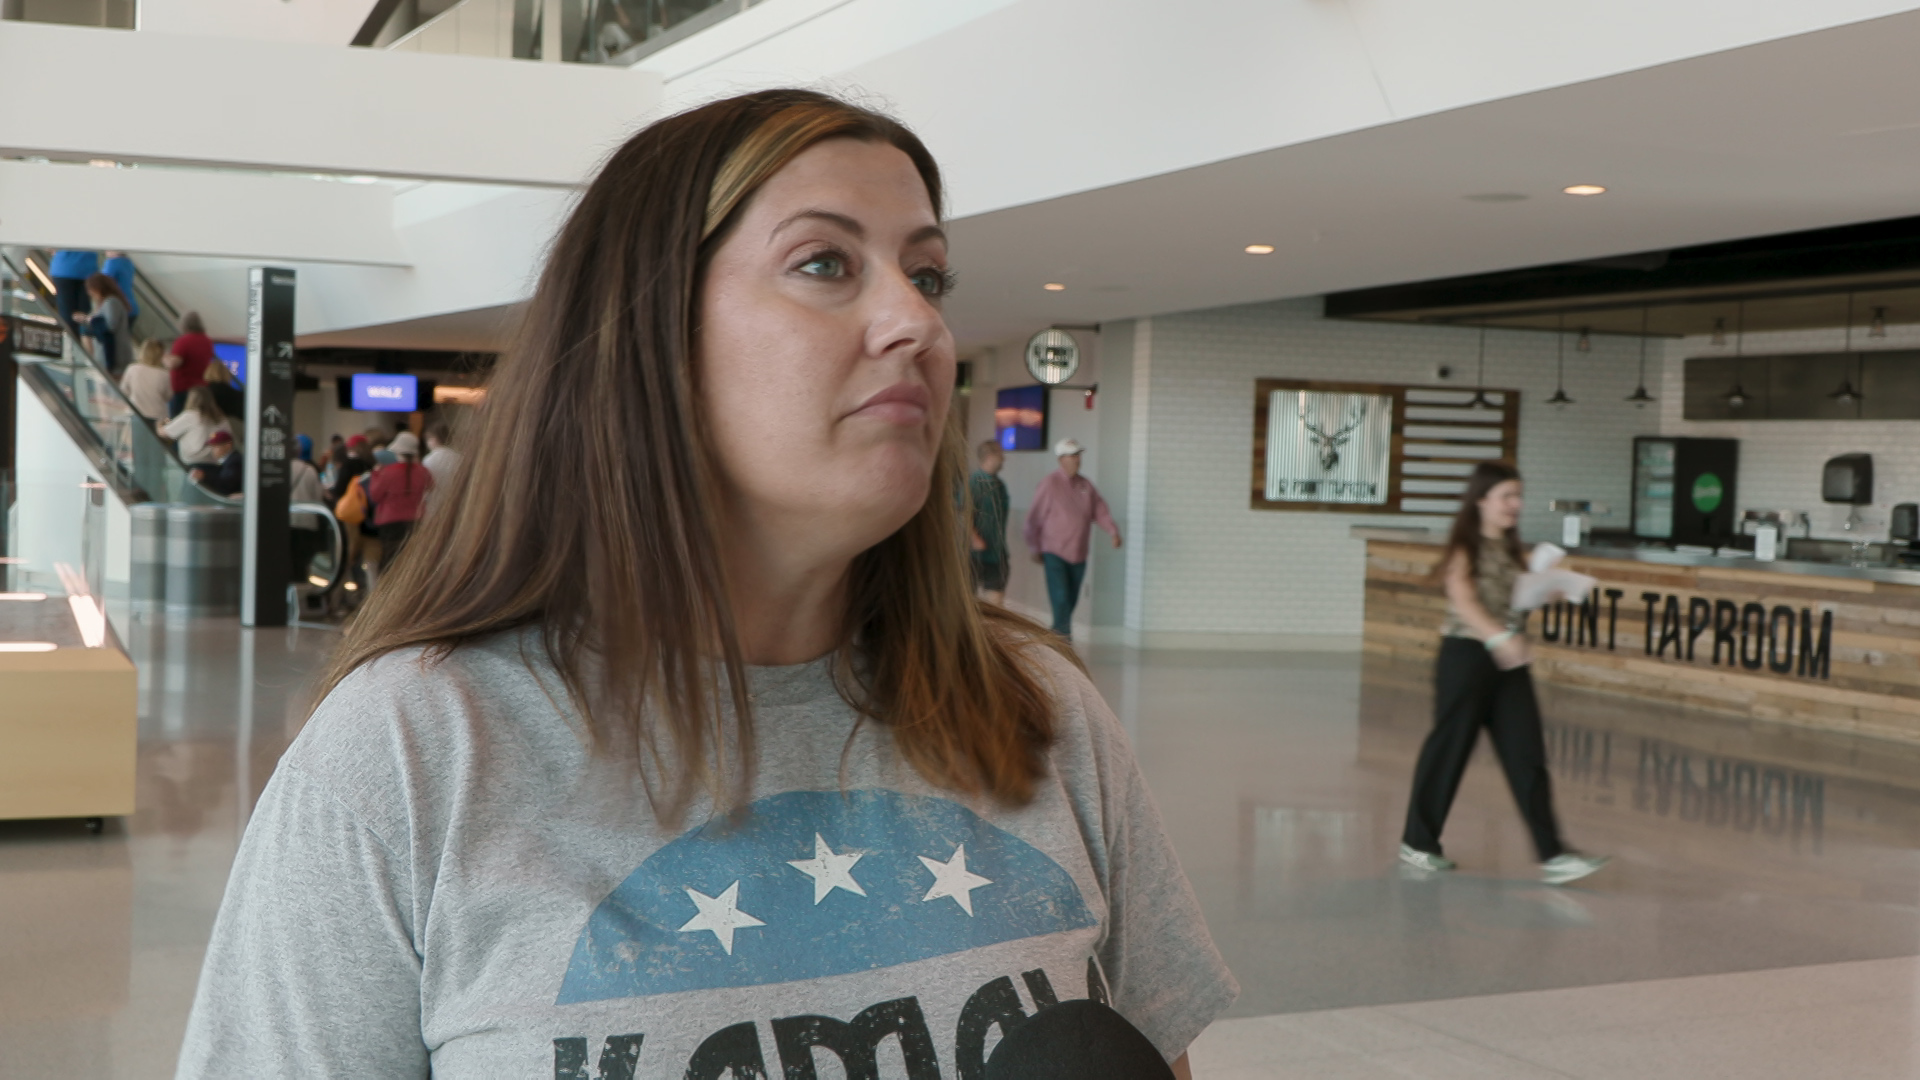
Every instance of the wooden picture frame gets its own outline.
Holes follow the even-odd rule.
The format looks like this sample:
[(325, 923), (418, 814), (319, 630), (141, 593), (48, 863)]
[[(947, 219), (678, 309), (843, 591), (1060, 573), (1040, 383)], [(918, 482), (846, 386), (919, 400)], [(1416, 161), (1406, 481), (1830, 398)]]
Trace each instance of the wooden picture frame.
[[(1269, 378), (1256, 380), (1251, 461), (1250, 510), (1363, 514), (1451, 513), (1439, 505), (1449, 500), (1445, 494), (1408, 493), (1407, 480), (1428, 486), (1448, 484), (1449, 477), (1424, 475), (1409, 478), (1406, 471), (1410, 455), (1419, 466), (1458, 470), (1487, 460), (1516, 460), (1521, 394), (1511, 388), (1484, 388), (1486, 396), (1498, 402), (1498, 418), (1470, 409), (1471, 389), (1411, 385)], [(1383, 503), (1285, 501), (1267, 499), (1271, 397), (1282, 390), (1361, 394), (1391, 398), (1392, 413), (1387, 474), (1388, 494)], [(1421, 448), (1419, 453), (1408, 455), (1409, 443)], [(1421, 434), (1410, 440), (1409, 428)], [(1497, 448), (1497, 458), (1485, 452)], [(1419, 413), (1410, 419), (1409, 408)]]

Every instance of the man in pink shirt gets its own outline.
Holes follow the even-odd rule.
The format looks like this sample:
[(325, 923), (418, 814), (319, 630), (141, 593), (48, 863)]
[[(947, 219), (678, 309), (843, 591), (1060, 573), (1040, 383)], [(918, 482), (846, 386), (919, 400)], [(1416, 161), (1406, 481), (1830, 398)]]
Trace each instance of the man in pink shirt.
[(1121, 536), (1106, 504), (1091, 481), (1079, 475), (1083, 447), (1074, 439), (1062, 439), (1053, 447), (1060, 466), (1039, 483), (1025, 521), (1024, 536), (1035, 561), (1044, 564), (1053, 618), (1053, 630), (1064, 637), (1071, 637), (1071, 620), (1085, 575), (1091, 528), (1095, 523), (1112, 536), (1113, 547), (1121, 547)]

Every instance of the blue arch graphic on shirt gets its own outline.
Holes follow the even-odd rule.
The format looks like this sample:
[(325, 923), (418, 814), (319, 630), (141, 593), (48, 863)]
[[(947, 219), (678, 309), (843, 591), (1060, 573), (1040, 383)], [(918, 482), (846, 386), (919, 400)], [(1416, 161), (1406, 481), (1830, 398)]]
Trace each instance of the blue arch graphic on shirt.
[[(655, 852), (597, 906), (577, 940), (556, 1005), (706, 989), (762, 985), (873, 970), (1014, 940), (1094, 926), (1096, 922), (1071, 874), (1042, 852), (951, 800), (876, 789), (790, 792), (756, 800), (742, 822), (717, 821), (687, 832)], [(730, 955), (713, 932), (679, 930), (699, 913), (686, 889), (717, 898), (737, 880), (737, 908), (766, 924), (736, 929)], [(851, 872), (866, 896), (839, 888), (815, 903), (814, 880), (788, 863), (814, 858), (816, 833), (836, 854), (861, 853)], [(959, 845), (965, 845), (967, 870), (993, 882), (970, 891), (971, 916), (951, 897), (923, 900), (935, 880), (920, 856), (948, 863)]]

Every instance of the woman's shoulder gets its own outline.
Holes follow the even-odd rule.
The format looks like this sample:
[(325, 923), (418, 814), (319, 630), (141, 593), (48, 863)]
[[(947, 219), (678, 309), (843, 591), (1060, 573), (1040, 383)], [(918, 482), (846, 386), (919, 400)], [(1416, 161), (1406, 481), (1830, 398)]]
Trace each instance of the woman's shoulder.
[(1021, 658), (1050, 699), (1054, 724), (1053, 756), (1057, 766), (1065, 761), (1089, 756), (1102, 757), (1116, 750), (1130, 753), (1126, 736), (1110, 708), (1083, 666), (1040, 637), (1037, 629), (1033, 636), (1015, 646)]
[(396, 796), (457, 784), (461, 768), (481, 747), (511, 738), (516, 719), (556, 714), (566, 694), (539, 646), (537, 631), (504, 631), (451, 648), (413, 647), (392, 651), (356, 667), (327, 692), (284, 757), (282, 766), (324, 785), (353, 806), (392, 807)]

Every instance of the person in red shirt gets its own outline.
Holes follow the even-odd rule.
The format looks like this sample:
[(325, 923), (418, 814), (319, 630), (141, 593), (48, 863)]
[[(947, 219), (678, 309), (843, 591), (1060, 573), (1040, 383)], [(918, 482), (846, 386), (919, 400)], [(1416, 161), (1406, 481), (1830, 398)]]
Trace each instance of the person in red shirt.
[(184, 394), (205, 382), (205, 371), (214, 358), (213, 344), (205, 331), (204, 323), (198, 312), (190, 311), (182, 315), (180, 322), (181, 334), (176, 338), (163, 362), (170, 374), (172, 398), (169, 415), (176, 415), (184, 402)]
[(395, 463), (378, 468), (367, 482), (369, 496), (374, 508), (374, 520), (382, 545), (381, 566), (384, 570), (399, 553), (420, 515), (426, 494), (433, 486), (433, 475), (418, 462), (420, 446), (416, 435), (402, 431), (387, 447), (399, 459)]

